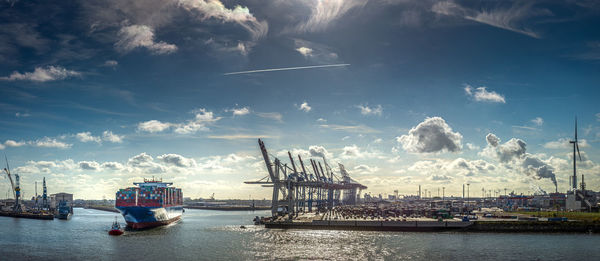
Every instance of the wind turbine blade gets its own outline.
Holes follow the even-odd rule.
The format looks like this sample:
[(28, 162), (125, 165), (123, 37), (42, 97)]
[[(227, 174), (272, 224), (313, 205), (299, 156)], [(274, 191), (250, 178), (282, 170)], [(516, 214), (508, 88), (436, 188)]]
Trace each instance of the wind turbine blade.
[(581, 157), (579, 148), (578, 143), (575, 143), (577, 151), (577, 152), (579, 156), (580, 161), (582, 161), (582, 158)]
[(575, 141), (577, 141), (577, 116), (575, 119)]
[(7, 157), (5, 154), (5, 159), (8, 173), (10, 173), (9, 163), (8, 162)]

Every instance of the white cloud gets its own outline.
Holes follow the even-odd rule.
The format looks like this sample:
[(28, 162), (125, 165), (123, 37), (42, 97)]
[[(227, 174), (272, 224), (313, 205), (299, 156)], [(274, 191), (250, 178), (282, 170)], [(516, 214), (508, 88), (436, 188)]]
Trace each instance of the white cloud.
[(107, 60), (103, 65), (103, 66), (110, 67), (114, 67), (118, 65), (118, 62), (114, 60)]
[(245, 56), (249, 53), (250, 49), (250, 46), (248, 46), (242, 42), (238, 42), (238, 43), (236, 47), (237, 51), (241, 52), (239, 53)]
[(430, 117), (409, 130), (408, 134), (396, 138), (405, 151), (413, 153), (433, 153), (449, 151), (450, 152), (456, 152), (462, 150), (462, 135), (457, 132), (453, 132), (451, 127), (447, 124), (443, 118), (439, 117)]
[(6, 140), (4, 144), (4, 146), (9, 147), (20, 147), (25, 145), (27, 144), (23, 141), (18, 142), (13, 140)]
[(245, 134), (232, 134), (230, 135), (211, 135), (207, 136), (207, 138), (214, 139), (234, 140), (243, 139), (254, 139), (263, 138), (261, 139), (270, 138), (276, 138), (276, 137), (268, 135)]
[(265, 113), (257, 113), (257, 114), (259, 117), (266, 118), (278, 121), (278, 122), (282, 122), (282, 115), (280, 113), (276, 112), (267, 112)]
[(363, 125), (346, 125), (326, 124), (322, 124), (318, 127), (330, 129), (338, 131), (342, 131), (356, 133), (378, 133), (379, 131), (367, 126)]
[(350, 146), (346, 146), (343, 148), (343, 152), (340, 155), (340, 157), (345, 158), (356, 158), (361, 157), (363, 156), (360, 150), (357, 145), (354, 145)]
[(172, 124), (168, 123), (164, 123), (157, 120), (149, 120), (151, 121), (142, 122), (138, 124), (138, 130), (153, 133), (157, 132), (161, 132), (170, 128)]
[(80, 132), (82, 133), (77, 133), (75, 136), (78, 140), (85, 143), (86, 142), (95, 142), (99, 143), (101, 142), (101, 138), (96, 136), (91, 135), (91, 132)]
[(103, 132), (102, 138), (105, 142), (106, 141), (114, 143), (122, 143), (124, 136), (115, 134), (111, 131), (107, 130)]
[(381, 105), (377, 105), (376, 107), (370, 107), (367, 105), (357, 105), (356, 107), (360, 109), (362, 115), (374, 115), (381, 116), (383, 111), (383, 110)]
[(356, 145), (353, 145), (349, 146), (345, 146), (342, 150), (340, 157), (344, 159), (348, 159), (367, 158), (381, 158), (380, 154), (379, 152), (362, 150)]
[(600, 113), (596, 113), (598, 114), (595, 114), (597, 122), (598, 121), (600, 121)]
[(139, 172), (144, 173), (165, 173), (167, 168), (160, 164), (155, 163), (153, 157), (144, 152), (130, 158), (127, 162), (127, 166), (134, 168)]
[(441, 1), (432, 6), (432, 11), (435, 13), (450, 16), (457, 16), (469, 20), (518, 33), (523, 34), (535, 38), (540, 38), (539, 34), (529, 29), (522, 25), (522, 22), (533, 16), (542, 15), (552, 15), (548, 10), (535, 10), (531, 8), (533, 4), (531, 1), (525, 4), (517, 3), (514, 4), (508, 8), (503, 9), (499, 8), (486, 10), (482, 8), (480, 9), (474, 9), (466, 8), (450, 1)]
[(541, 117), (537, 117), (531, 120), (531, 122), (535, 124), (537, 126), (542, 126), (544, 122), (544, 121)]
[(164, 131), (170, 128), (174, 128), (173, 132), (180, 134), (191, 134), (195, 133), (199, 131), (208, 131), (210, 130), (207, 125), (211, 124), (221, 119), (221, 117), (216, 117), (212, 112), (202, 108), (191, 111), (195, 115), (193, 119), (189, 120), (184, 123), (176, 123), (162, 122), (157, 120), (153, 120), (142, 122), (138, 124), (138, 130), (151, 133), (160, 132)]
[(480, 147), (471, 143), (466, 143), (467, 148), (470, 150), (479, 150), (480, 148)]
[(327, 122), (327, 120), (322, 118), (319, 118), (315, 121), (323, 123), (326, 122)]
[(297, 48), (296, 47), (296, 52), (297, 51), (303, 55), (303, 56), (307, 57), (311, 56), (313, 51), (312, 49), (307, 47), (302, 46)]
[(241, 116), (246, 115), (250, 113), (250, 111), (249, 107), (243, 107), (241, 108), (235, 108), (228, 111), (231, 111), (233, 114), (233, 116)]
[(237, 5), (232, 9), (227, 8), (218, 0), (179, 0), (178, 3), (181, 7), (189, 11), (197, 14), (197, 19), (203, 21), (207, 19), (217, 19), (226, 22), (235, 22), (250, 32), (253, 38), (257, 39), (267, 34), (268, 30), (268, 24), (264, 21), (259, 21), (252, 15), (247, 7)]
[(115, 48), (120, 51), (125, 53), (137, 48), (140, 47), (146, 48), (155, 54), (168, 54), (177, 51), (177, 46), (163, 42), (154, 42), (154, 32), (152, 28), (148, 26), (144, 25), (129, 25), (121, 28), (118, 34), (119, 40), (115, 44)]
[(69, 148), (73, 145), (72, 144), (68, 144), (57, 140), (53, 138), (45, 137), (44, 138), (36, 140), (37, 141), (29, 141), (28, 143), (33, 146), (39, 147), (50, 148), (56, 148), (65, 149)]
[(358, 165), (353, 168), (353, 172), (358, 174), (365, 175), (372, 174), (378, 171), (379, 169), (379, 167), (374, 166), (370, 166), (363, 164), (359, 165)]
[(310, 0), (306, 2), (312, 10), (308, 20), (305, 22), (297, 26), (297, 31), (302, 32), (315, 32), (322, 31), (328, 28), (332, 22), (343, 16), (345, 14), (350, 10), (356, 7), (363, 7), (368, 1), (358, 0), (317, 0), (316, 4)]
[(180, 134), (187, 134), (194, 133), (198, 131), (208, 131), (209, 129), (207, 125), (215, 122), (221, 119), (221, 117), (215, 117), (213, 112), (207, 110), (202, 108), (192, 111), (195, 115), (194, 119), (190, 120), (184, 124), (179, 124), (175, 125), (176, 127), (174, 131)]
[(304, 102), (299, 106), (298, 105), (298, 109), (304, 111), (304, 112), (308, 112), (311, 111), (312, 107), (308, 105), (308, 104), (306, 101)]
[(503, 95), (499, 94), (494, 91), (487, 91), (487, 87), (484, 86), (473, 89), (470, 85), (466, 85), (464, 89), (466, 94), (471, 97), (473, 97), (475, 101), (482, 102), (487, 102), (506, 103), (505, 98)]
[(165, 154), (157, 157), (157, 159), (166, 163), (171, 164), (178, 167), (194, 167), (197, 165), (195, 160), (190, 158), (186, 158), (186, 157), (176, 154)]
[(120, 164), (122, 163), (114, 162), (105, 162), (100, 165), (102, 169), (119, 170), (120, 170), (124, 169), (124, 165)]
[[(565, 149), (572, 148), (572, 144), (570, 144), (570, 139), (566, 138), (561, 138), (555, 141), (551, 141), (544, 144), (544, 148), (551, 149)], [(578, 140), (580, 148), (584, 148), (589, 146), (589, 144), (586, 139), (581, 139), (579, 140)]]
[(45, 82), (49, 81), (62, 80), (70, 77), (77, 76), (81, 75), (81, 73), (75, 71), (69, 70), (59, 66), (47, 66), (45, 67), (36, 67), (33, 72), (20, 73), (16, 71), (9, 76), (5, 77), (0, 77), (0, 80), (5, 80), (9, 81), (22, 80), (40, 82)]
[(318, 64), (335, 64), (340, 62), (338, 58), (338, 54), (330, 47), (326, 45), (322, 44), (301, 39), (294, 39), (295, 50), (304, 56), (303, 57), (312, 62)]
[(80, 168), (84, 170), (93, 170), (95, 171), (100, 170), (100, 164), (94, 161), (81, 161), (78, 163)]
[(310, 146), (309, 147), (309, 152), (310, 156), (315, 157), (320, 157), (331, 158), (331, 154), (322, 146), (314, 145)]
[(17, 112), (16, 111), (15, 116), (19, 118), (20, 117), (29, 117), (32, 115), (28, 113), (23, 113)]

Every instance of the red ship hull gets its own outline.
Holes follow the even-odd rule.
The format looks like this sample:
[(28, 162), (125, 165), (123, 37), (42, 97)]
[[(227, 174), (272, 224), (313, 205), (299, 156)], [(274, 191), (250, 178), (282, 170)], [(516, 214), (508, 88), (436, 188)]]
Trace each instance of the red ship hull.
[(109, 231), (109, 235), (119, 235), (123, 234), (123, 231), (122, 230), (114, 229)]

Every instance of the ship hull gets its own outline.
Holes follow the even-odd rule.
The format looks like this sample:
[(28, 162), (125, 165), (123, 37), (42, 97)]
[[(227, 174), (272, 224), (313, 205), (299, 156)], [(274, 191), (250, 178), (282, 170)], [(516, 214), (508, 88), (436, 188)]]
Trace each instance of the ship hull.
[(183, 206), (157, 207), (141, 207), (137, 206), (123, 207), (115, 207), (121, 212), (129, 228), (136, 229), (143, 229), (166, 225), (174, 222), (180, 220), (183, 210)]
[(69, 220), (71, 218), (72, 214), (73, 213), (60, 213), (56, 216), (58, 219)]

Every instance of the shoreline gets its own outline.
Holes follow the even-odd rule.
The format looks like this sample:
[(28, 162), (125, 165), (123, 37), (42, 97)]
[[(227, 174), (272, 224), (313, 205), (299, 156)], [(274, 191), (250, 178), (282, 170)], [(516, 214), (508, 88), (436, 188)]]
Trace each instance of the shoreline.
[(384, 231), (427, 232), (452, 231), (461, 232), (492, 232), (515, 233), (529, 233), (533, 232), (540, 233), (600, 233), (600, 222), (568, 221), (555, 222), (539, 221), (470, 221), (466, 222), (460, 221), (326, 221), (316, 220), (311, 222), (268, 222), (264, 224), (265, 228), (278, 229), (299, 229), (322, 230), (340, 230), (363, 231)]
[(104, 211), (118, 213), (120, 213), (117, 209), (111, 206), (87, 206), (83, 208), (86, 209), (92, 209)]
[(258, 206), (254, 207), (246, 206), (224, 206), (226, 207), (218, 206), (210, 207), (204, 206), (184, 206), (184, 208), (191, 209), (211, 210), (228, 211), (246, 211), (265, 210), (269, 210), (272, 208), (269, 206)]

